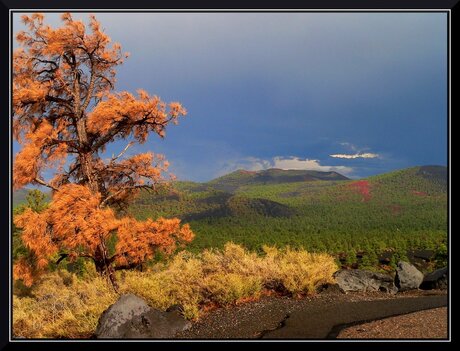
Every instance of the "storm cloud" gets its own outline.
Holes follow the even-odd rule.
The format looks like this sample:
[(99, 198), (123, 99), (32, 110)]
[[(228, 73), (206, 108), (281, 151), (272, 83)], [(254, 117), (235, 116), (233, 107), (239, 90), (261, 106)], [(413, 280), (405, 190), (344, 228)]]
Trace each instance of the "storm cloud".
[[(141, 88), (168, 101), (181, 101), (190, 113), (179, 125), (168, 128), (165, 140), (153, 137), (135, 150), (164, 153), (171, 162), (171, 169), (180, 179), (207, 180), (219, 174), (234, 160), (255, 159), (274, 164), (276, 157), (286, 164), (316, 167), (342, 167), (343, 173), (352, 168), (356, 175), (363, 176), (415, 165), (447, 163), (447, 15), (443, 13), (95, 13), (105, 31), (132, 56), (119, 68), (116, 89), (132, 91)], [(375, 153), (338, 148), (343, 139), (354, 145), (365, 145), (384, 158), (361, 157)], [(59, 14), (46, 14), (45, 20), (54, 26), (59, 24)], [(116, 143), (106, 151), (117, 154), (125, 145)], [(14, 14), (13, 34), (20, 29), (19, 14)], [(74, 14), (76, 18), (87, 18), (87, 14)]]

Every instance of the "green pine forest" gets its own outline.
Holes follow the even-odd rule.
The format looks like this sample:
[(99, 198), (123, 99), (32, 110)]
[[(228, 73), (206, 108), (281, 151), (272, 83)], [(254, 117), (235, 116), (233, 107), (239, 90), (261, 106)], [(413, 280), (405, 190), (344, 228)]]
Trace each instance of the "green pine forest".
[[(166, 217), (178, 217), (190, 224), (197, 237), (186, 249), (197, 253), (209, 247), (221, 248), (230, 241), (261, 252), (264, 245), (299, 247), (315, 252), (327, 252), (334, 255), (342, 265), (359, 265), (359, 268), (390, 269), (400, 259), (404, 259), (418, 251), (428, 251), (431, 257), (424, 269), (432, 269), (446, 264), (448, 228), (447, 168), (439, 166), (424, 166), (405, 169), (353, 181), (335, 172), (298, 171), (273, 169), (256, 172), (240, 170), (206, 183), (178, 181), (173, 183), (171, 187), (156, 194), (143, 192), (126, 211), (139, 219)], [(22, 201), (17, 193), (15, 206)]]

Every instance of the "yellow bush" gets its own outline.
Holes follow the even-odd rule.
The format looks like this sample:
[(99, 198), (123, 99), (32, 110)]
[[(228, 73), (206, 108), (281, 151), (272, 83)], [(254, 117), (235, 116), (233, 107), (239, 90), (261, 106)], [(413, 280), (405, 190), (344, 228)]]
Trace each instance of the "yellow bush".
[(338, 269), (332, 257), (326, 254), (316, 254), (298, 250), (292, 250), (288, 248), (284, 253), (280, 255), (274, 260), (275, 264), (275, 276), (282, 282), (286, 289), (292, 293), (302, 293), (313, 294), (316, 292), (316, 288), (323, 284), (333, 282), (332, 274)]
[[(203, 274), (200, 260), (192, 257), (188, 252), (181, 252), (175, 256), (167, 266), (159, 265), (149, 272), (126, 272), (124, 280), (121, 283), (121, 292), (130, 292), (144, 298), (153, 307), (161, 309), (165, 309), (174, 304), (182, 304), (184, 308), (184, 315), (188, 318), (194, 318), (198, 317), (198, 305), (201, 299), (201, 282), (203, 278)], [(160, 270), (158, 266), (162, 266)]]
[[(264, 247), (264, 255), (260, 256), (236, 244), (228, 243), (223, 250), (206, 250), (197, 255), (186, 252), (180, 252), (167, 262), (153, 265), (147, 272), (131, 271), (117, 272), (120, 288), (119, 293), (133, 293), (145, 299), (150, 306), (164, 310), (174, 304), (181, 304), (184, 308), (183, 315), (189, 319), (199, 318), (203, 305), (212, 302), (222, 305), (232, 304), (241, 299), (258, 297), (264, 287), (275, 281), (283, 285), (286, 290), (294, 294), (314, 294), (319, 285), (333, 281), (332, 275), (337, 269), (334, 259), (326, 254), (309, 253), (303, 250), (295, 250), (288, 248), (282, 250), (272, 247)], [(96, 328), (99, 317), (118, 297), (106, 280), (98, 276), (93, 267), (88, 266), (85, 274), (82, 278), (63, 270), (48, 274), (26, 294), (14, 295), (13, 302), (13, 335), (38, 338), (64, 338), (87, 337), (93, 333)]]
[(234, 273), (217, 273), (206, 277), (205, 281), (206, 291), (209, 295), (210, 300), (214, 301), (221, 305), (228, 305), (233, 303), (242, 298), (249, 297), (259, 297), (262, 287), (261, 278), (256, 276), (245, 276)]
[(99, 277), (91, 280), (79, 279), (72, 274), (64, 271), (47, 274), (33, 289), (33, 297), (23, 297), (13, 296), (13, 327), (14, 335), (19, 336), (40, 338), (79, 337), (87, 337), (94, 333), (99, 317), (106, 308), (116, 301), (117, 296), (105, 280)]

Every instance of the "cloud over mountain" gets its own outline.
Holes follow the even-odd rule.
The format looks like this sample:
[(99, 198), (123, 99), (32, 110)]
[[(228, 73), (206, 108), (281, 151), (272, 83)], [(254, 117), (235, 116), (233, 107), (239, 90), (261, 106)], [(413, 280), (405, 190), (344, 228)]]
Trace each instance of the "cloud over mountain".
[(337, 158), (349, 159), (364, 158), (378, 158), (379, 156), (378, 154), (372, 153), (358, 153), (354, 154), (331, 154), (330, 157)]
[(322, 165), (319, 160), (306, 158), (304, 159), (294, 156), (284, 157), (286, 156), (277, 156), (270, 159), (264, 159), (253, 157), (247, 157), (227, 163), (223, 169), (218, 173), (222, 175), (239, 169), (243, 169), (251, 171), (258, 171), (273, 168), (277, 168), (285, 170), (291, 169), (294, 170), (301, 170), (334, 171), (346, 175), (350, 175), (355, 170), (351, 167), (338, 165), (339, 166)]

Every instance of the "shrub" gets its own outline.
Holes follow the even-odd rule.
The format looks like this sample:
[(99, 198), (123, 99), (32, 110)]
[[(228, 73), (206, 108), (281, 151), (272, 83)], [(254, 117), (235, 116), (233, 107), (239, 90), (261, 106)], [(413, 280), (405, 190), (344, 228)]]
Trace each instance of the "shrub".
[[(154, 264), (146, 272), (134, 271), (117, 272), (120, 285), (120, 293), (133, 293), (145, 299), (150, 306), (164, 310), (174, 304), (182, 304), (184, 317), (190, 319), (198, 318), (204, 306), (210, 303), (226, 306), (233, 304), (242, 299), (259, 297), (264, 288), (274, 286), (273, 282), (281, 284), (288, 293), (295, 294), (314, 294), (319, 285), (333, 281), (332, 274), (336, 271), (337, 267), (332, 256), (287, 248), (282, 250), (272, 247), (264, 247), (264, 255), (260, 256), (236, 244), (228, 243), (223, 250), (206, 250), (199, 254), (193, 254), (182, 251), (166, 262)], [(19, 287), (15, 290), (23, 294), (13, 296), (13, 327), (15, 336), (42, 338), (61, 338), (89, 337), (94, 331), (101, 313), (119, 297), (104, 279), (97, 275), (93, 267), (87, 266), (81, 276), (64, 270), (55, 271), (46, 275), (26, 294)]]
[(234, 273), (217, 273), (206, 277), (204, 283), (206, 291), (209, 295), (209, 299), (221, 305), (228, 305), (234, 303), (240, 299), (250, 297), (258, 297), (262, 289), (262, 281), (260, 277), (256, 276), (246, 276)]
[(144, 298), (153, 307), (161, 309), (165, 309), (174, 304), (182, 304), (184, 308), (184, 316), (191, 319), (198, 317), (198, 306), (201, 300), (203, 274), (200, 260), (191, 256), (186, 252), (181, 252), (175, 256), (168, 265), (160, 264), (155, 265), (149, 272), (126, 272), (124, 277), (121, 282), (120, 287), (121, 292), (130, 292)]
[(19, 336), (39, 338), (65, 338), (88, 337), (95, 331), (99, 317), (106, 308), (116, 301), (117, 296), (105, 280), (99, 277), (90, 280), (78, 279), (74, 274), (63, 271), (46, 274), (32, 291), (34, 297), (23, 297), (13, 296), (13, 331), (15, 336)]
[(289, 293), (296, 294), (314, 294), (320, 285), (333, 282), (332, 274), (337, 270), (337, 266), (333, 257), (327, 254), (317, 253), (312, 253), (302, 250), (295, 250), (288, 247), (283, 250), (265, 246), (264, 251), (266, 255), (264, 259), (261, 260), (260, 273), (263, 277), (265, 284), (269, 286), (274, 282), (280, 282)]

